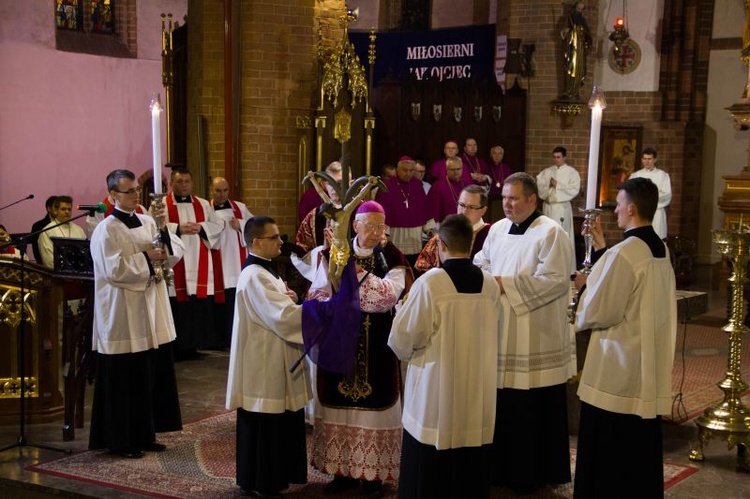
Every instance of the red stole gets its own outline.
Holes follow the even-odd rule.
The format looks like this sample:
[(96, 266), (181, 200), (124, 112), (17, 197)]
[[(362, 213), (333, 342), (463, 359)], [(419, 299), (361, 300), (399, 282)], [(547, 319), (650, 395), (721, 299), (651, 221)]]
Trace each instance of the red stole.
[[(199, 254), (198, 273), (196, 295), (199, 298), (207, 298), (208, 266), (209, 251), (205, 244), (200, 240), (199, 249)], [(188, 301), (187, 284), (184, 257), (173, 267), (174, 275), (174, 283), (177, 301), (183, 302)], [(166, 196), (169, 220), (179, 224), (179, 216), (176, 203), (174, 199), (174, 193)], [(205, 221), (205, 214), (199, 200), (195, 197), (191, 196), (196, 222), (200, 223)], [(223, 303), (223, 286), (221, 289), (221, 299)]]

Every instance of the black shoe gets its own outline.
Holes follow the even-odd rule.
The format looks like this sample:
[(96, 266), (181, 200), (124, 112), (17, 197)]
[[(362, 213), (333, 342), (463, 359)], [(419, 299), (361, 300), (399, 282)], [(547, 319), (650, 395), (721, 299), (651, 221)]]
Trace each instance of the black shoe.
[(112, 454), (131, 459), (135, 459), (142, 458), (144, 455), (142, 451), (137, 449), (127, 448), (121, 449), (111, 449), (110, 452)]
[(151, 443), (146, 445), (141, 446), (141, 450), (151, 452), (162, 452), (166, 450), (166, 445), (160, 443), (154, 442)]
[(360, 482), (356, 479), (349, 477), (340, 476), (336, 475), (338, 476), (334, 476), (333, 480), (327, 484), (324, 488), (324, 494), (328, 495), (332, 495), (341, 493), (348, 490), (358, 487)]

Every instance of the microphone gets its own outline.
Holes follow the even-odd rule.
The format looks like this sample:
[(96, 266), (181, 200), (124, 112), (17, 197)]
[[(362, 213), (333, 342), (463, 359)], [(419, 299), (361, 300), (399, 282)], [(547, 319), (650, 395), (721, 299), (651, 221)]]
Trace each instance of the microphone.
[(28, 195), (28, 196), (13, 202), (7, 205), (0, 207), (0, 211), (1, 211), (9, 207), (19, 203), (26, 200), (32, 199), (34, 198), (34, 194), (33, 194)]
[(100, 203), (92, 205), (81, 204), (77, 205), (76, 210), (88, 211), (94, 213), (106, 213), (107, 207), (105, 204), (100, 202)]

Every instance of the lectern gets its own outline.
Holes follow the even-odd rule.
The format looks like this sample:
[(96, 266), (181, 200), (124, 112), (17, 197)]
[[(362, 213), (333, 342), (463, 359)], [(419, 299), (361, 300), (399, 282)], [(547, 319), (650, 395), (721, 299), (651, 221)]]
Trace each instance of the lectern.
[(21, 307), (24, 307), (25, 322), (24, 341), (26, 414), (31, 422), (49, 422), (63, 411), (63, 398), (59, 388), (60, 370), (59, 324), (61, 311), (59, 306), (63, 300), (63, 282), (49, 269), (33, 263), (24, 263), (24, 293), (21, 297), (21, 263), (18, 259), (0, 256), (0, 420), (4, 423), (16, 423), (20, 415), (19, 399), (21, 395), (20, 360), (18, 352)]
[[(93, 313), (94, 302), (93, 267), (88, 240), (60, 238), (51, 238), (54, 246), (54, 256), (55, 274), (64, 284), (64, 312), (62, 343), (62, 370), (64, 385), (64, 397), (65, 403), (63, 429), (63, 441), (73, 440), (75, 436), (75, 428), (82, 428), (84, 424), (84, 408), (86, 383), (93, 380), (95, 364), (92, 348)], [(69, 300), (79, 300), (75, 313), (68, 305)]]

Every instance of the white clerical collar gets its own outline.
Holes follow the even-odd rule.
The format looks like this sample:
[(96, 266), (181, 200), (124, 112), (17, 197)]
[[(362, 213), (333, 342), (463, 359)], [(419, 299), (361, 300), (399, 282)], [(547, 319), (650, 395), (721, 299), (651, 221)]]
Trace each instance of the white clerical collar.
[(353, 249), (355, 254), (362, 257), (367, 257), (371, 255), (372, 255), (373, 251), (374, 248), (359, 248), (356, 236), (353, 241)]
[(485, 225), (485, 223), (481, 217), (479, 220), (479, 221), (474, 224), (473, 225), (473, 231), (476, 232), (482, 229)]
[(270, 262), (272, 261), (271, 259), (265, 258), (256, 254), (251, 251), (248, 252), (248, 254), (253, 256), (262, 260)]

